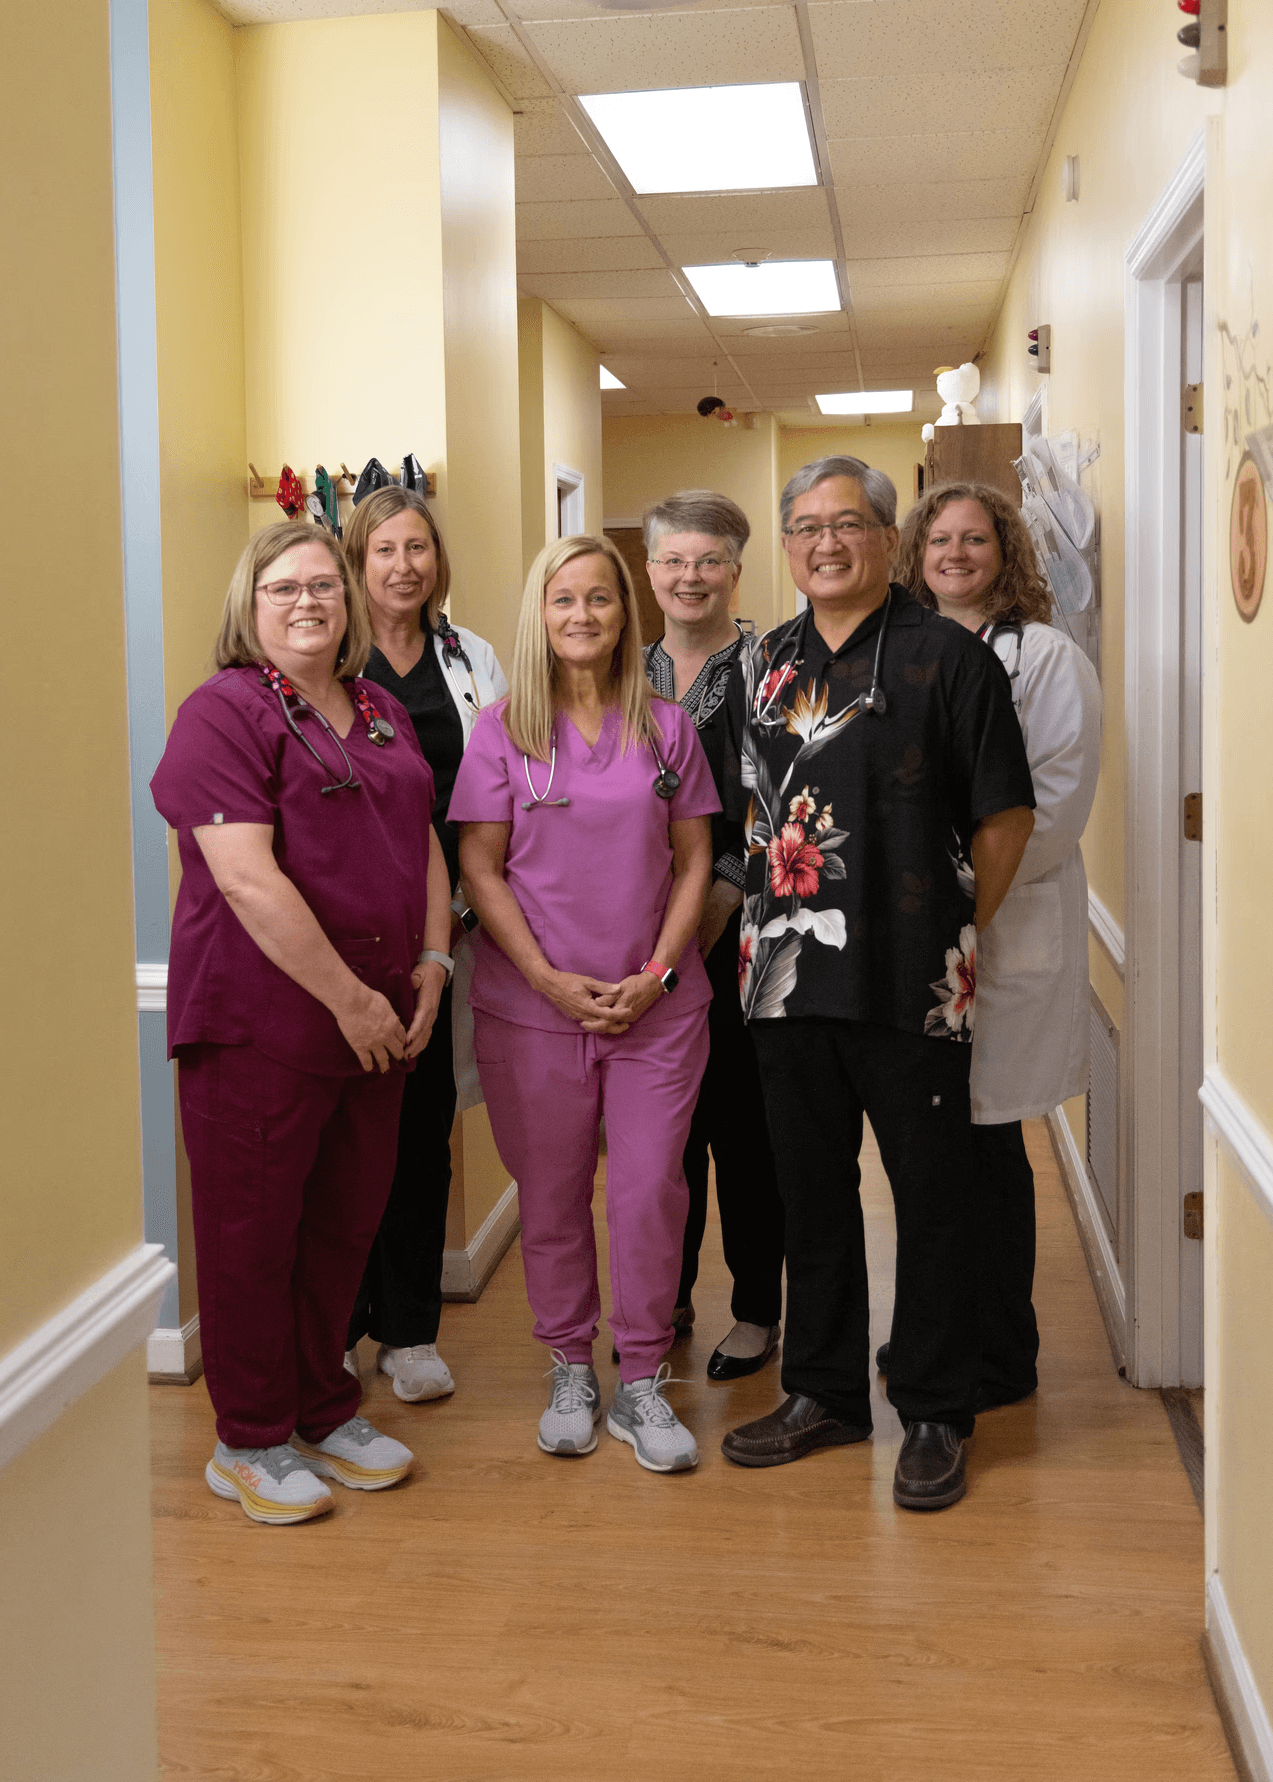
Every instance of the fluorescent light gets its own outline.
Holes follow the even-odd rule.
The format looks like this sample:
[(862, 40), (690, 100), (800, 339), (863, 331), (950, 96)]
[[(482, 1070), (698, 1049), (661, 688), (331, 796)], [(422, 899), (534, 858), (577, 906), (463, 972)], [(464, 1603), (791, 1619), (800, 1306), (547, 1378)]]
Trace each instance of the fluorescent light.
[(816, 400), (822, 413), (828, 415), (861, 415), (879, 413), (900, 413), (911, 412), (913, 408), (913, 391), (908, 390), (837, 393), (817, 395)]
[(605, 390), (625, 389), (627, 387), (602, 365), (600, 369), (600, 389)]
[(680, 89), (581, 96), (580, 101), (638, 194), (758, 190), (813, 186), (818, 184), (800, 83), (781, 83)]
[(840, 310), (840, 300), (833, 262), (828, 260), (768, 262), (752, 267), (735, 263), (682, 268), (710, 315), (725, 317), (814, 314)]

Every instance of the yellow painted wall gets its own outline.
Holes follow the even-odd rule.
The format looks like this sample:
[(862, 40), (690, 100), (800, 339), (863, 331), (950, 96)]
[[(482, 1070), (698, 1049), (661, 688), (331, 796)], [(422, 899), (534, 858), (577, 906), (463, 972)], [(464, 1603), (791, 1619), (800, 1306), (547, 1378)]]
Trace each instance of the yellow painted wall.
[(452, 616), (490, 641), (504, 664), (509, 663), (523, 578), (518, 409), (518, 371), (513, 116), (482, 65), (444, 21), (437, 22), (443, 295), (446, 397), (446, 456), (439, 487), (439, 508), (453, 568)]
[(232, 26), (205, 0), (152, 0), (149, 7), (154, 185), (165, 681), (169, 720), (184, 697), (211, 672), (211, 651), (231, 570), (248, 536), (242, 270), (237, 109)]
[(598, 351), (549, 305), (538, 298), (521, 298), (518, 305), (521, 418), (523, 556), (526, 567), (546, 542), (557, 536), (557, 501), (554, 465), (561, 464), (584, 475), (585, 531), (596, 534), (603, 524), (602, 431)]
[(756, 426), (727, 427), (694, 415), (606, 417), (603, 421), (604, 499), (605, 524), (637, 521), (647, 506), (677, 490), (705, 487), (727, 495), (745, 511), (752, 528), (739, 588), (738, 610), (763, 632), (783, 617), (777, 518), (778, 430), (772, 415), (756, 415)]
[(14, 1782), (152, 1782), (158, 1773), (146, 1381), (144, 1357), (140, 1349), (63, 1413), (57, 1422), (0, 1473), (0, 1564), (6, 1609), (0, 1620), (0, 1664), (5, 1702), (0, 1773)]
[[(343, 459), (356, 473), (373, 454), (393, 470), (407, 451), (415, 451), (427, 471), (444, 470), (446, 420), (438, 128), (438, 19), (434, 12), (405, 13), (246, 27), (233, 32), (238, 91), (246, 382), (246, 455), (263, 475), (277, 476), (282, 462), (308, 474), (319, 461), (333, 471)], [(252, 502), (253, 528), (282, 517), (274, 502)]]
[[(1096, 16), (983, 369), (982, 417), (1018, 420), (1039, 379), (1026, 354), (1026, 330), (1042, 321), (1052, 325), (1052, 371), (1047, 380), (1050, 432), (1073, 428), (1101, 445), (1101, 456), (1089, 484), (1101, 514), (1105, 728), (1101, 784), (1084, 844), (1089, 880), (1118, 921), (1124, 920), (1124, 254), (1199, 131), (1214, 119), (1207, 158), (1205, 340), (1207, 392), (1204, 535), (1205, 921), (1208, 1050), (1268, 1133), (1273, 1129), (1273, 1085), (1266, 1016), (1273, 990), (1273, 957), (1266, 942), (1268, 886), (1273, 879), (1273, 802), (1266, 787), (1271, 734), (1267, 688), (1273, 683), (1273, 602), (1248, 626), (1236, 614), (1228, 580), (1228, 522), (1235, 455), (1226, 403), (1235, 403), (1238, 434), (1273, 419), (1248, 370), (1268, 381), (1273, 357), (1266, 343), (1273, 320), (1273, 171), (1267, 151), (1267, 95), (1273, 87), (1273, 13), (1263, 0), (1229, 0), (1229, 77), (1224, 89), (1199, 89), (1177, 73), (1178, 51), (1157, 0), (1104, 0)], [(1216, 1568), (1266, 1710), (1273, 1710), (1273, 1525), (1266, 1512), (1273, 1400), (1268, 1282), (1273, 1274), (1273, 1231), (1253, 1189), (1222, 1153), (1208, 1167), (1207, 1320), (1208, 1562)], [(1065, 155), (1081, 157), (1079, 202), (1063, 202), (1059, 176)]]
[[(11, 851), (0, 887), (0, 938), (6, 1019), (0, 1044), (0, 1128), (4, 1133), (4, 1189), (0, 1196), (0, 1355), (7, 1352), (141, 1242), (140, 1136), (121, 542), (108, 10), (101, 0), (66, 0), (53, 28), (40, 8), (10, 9), (5, 20), (6, 103), (0, 110), (0, 238), (17, 277), (0, 280), (0, 409), (6, 418), (0, 462), (10, 491), (30, 488), (32, 465), (64, 465), (69, 451), (92, 472), (75, 483), (72, 549), (50, 548), (48, 524), (15, 525), (5, 547), (7, 632), (19, 672), (9, 678), (12, 732), (31, 743), (4, 790), (4, 830)], [(0, 1473), (0, 1668), (6, 1712), (0, 1769), (24, 1782), (132, 1782), (157, 1774), (148, 1498), (145, 1383), (139, 1354), (91, 1392)]]

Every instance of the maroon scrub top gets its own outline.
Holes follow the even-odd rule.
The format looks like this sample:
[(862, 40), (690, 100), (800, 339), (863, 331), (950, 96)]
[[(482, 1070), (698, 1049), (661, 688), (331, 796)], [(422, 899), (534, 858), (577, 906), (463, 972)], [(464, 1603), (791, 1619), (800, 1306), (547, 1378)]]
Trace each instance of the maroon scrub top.
[(251, 1044), (282, 1064), (320, 1075), (357, 1075), (362, 1068), (329, 1009), (269, 960), (241, 923), (217, 886), (192, 831), (195, 826), (240, 823), (270, 824), (278, 867), (293, 882), (337, 952), (362, 981), (385, 994), (406, 1026), (415, 1011), (411, 972), (423, 945), (433, 779), (404, 708), (378, 685), (359, 683), (396, 734), (377, 747), (358, 713), (343, 746), (361, 787), (322, 793), (322, 787), (347, 777), (340, 751), (312, 713), (296, 720), (328, 768), (326, 773), (285, 722), (280, 702), (255, 666), (221, 670), (181, 705), (150, 787), (156, 808), (178, 834), (182, 879), (173, 918), (167, 993), (169, 1055), (191, 1043)]

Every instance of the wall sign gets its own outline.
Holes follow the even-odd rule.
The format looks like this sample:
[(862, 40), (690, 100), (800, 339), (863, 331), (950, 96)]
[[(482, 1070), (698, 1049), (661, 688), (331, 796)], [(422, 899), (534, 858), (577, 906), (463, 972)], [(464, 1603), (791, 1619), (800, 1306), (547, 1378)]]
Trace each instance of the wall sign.
[(1267, 567), (1268, 539), (1265, 487), (1255, 460), (1248, 451), (1241, 459), (1234, 484), (1230, 524), (1230, 562), (1232, 591), (1240, 615), (1246, 623), (1253, 620), (1261, 604)]

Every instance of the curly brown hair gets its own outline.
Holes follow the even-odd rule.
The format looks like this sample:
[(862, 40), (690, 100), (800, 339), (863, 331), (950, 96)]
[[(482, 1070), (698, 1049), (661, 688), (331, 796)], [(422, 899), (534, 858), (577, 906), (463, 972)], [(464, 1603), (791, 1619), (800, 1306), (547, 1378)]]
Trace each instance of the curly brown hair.
[(932, 487), (910, 510), (902, 524), (893, 578), (904, 585), (921, 604), (935, 610), (938, 602), (924, 580), (924, 560), (930, 531), (940, 511), (952, 501), (971, 500), (980, 505), (994, 526), (1002, 559), (1001, 570), (982, 598), (981, 609), (986, 621), (1050, 623), (1053, 598), (1040, 570), (1035, 549), (1019, 511), (999, 489), (978, 482), (945, 482)]

